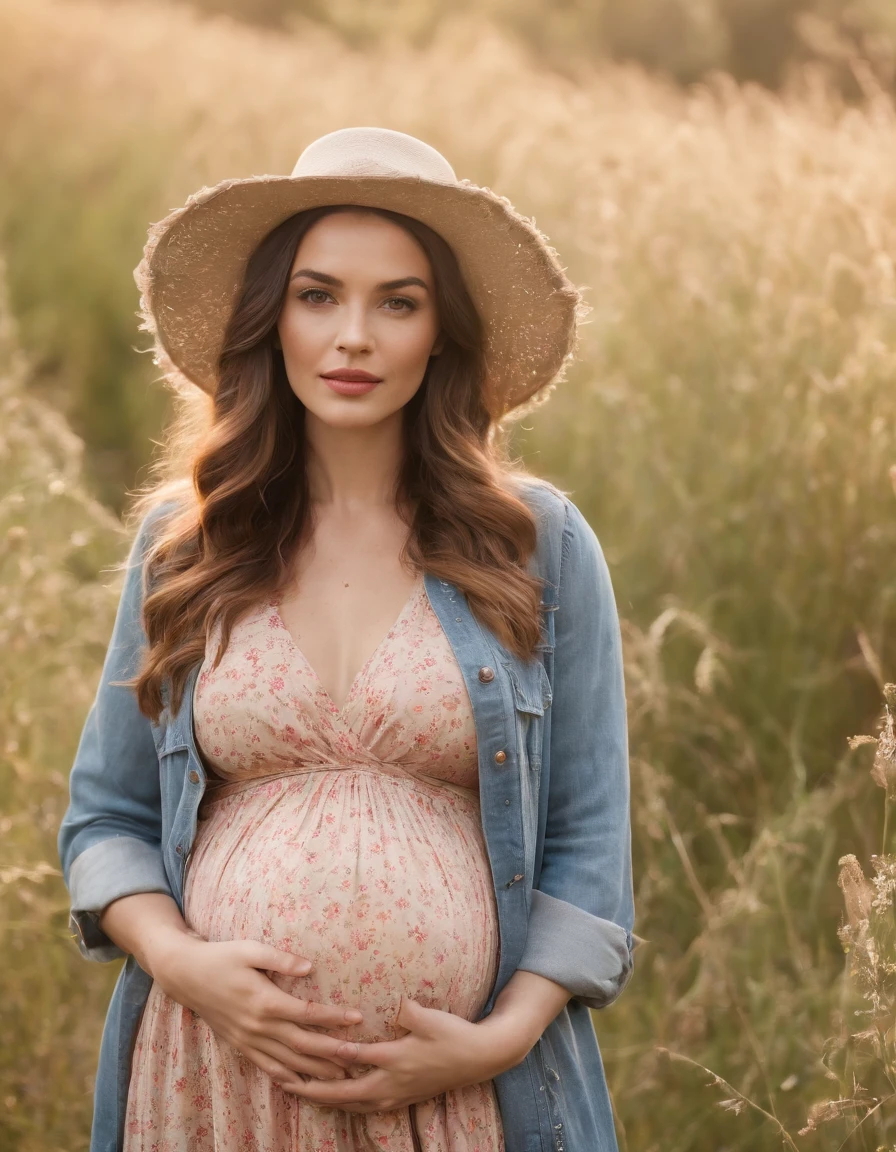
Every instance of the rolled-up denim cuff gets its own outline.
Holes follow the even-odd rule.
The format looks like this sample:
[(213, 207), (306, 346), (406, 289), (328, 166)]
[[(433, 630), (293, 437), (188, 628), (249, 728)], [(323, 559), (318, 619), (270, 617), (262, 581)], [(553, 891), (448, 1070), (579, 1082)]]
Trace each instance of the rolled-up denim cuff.
[(108, 962), (125, 957), (126, 953), (113, 942), (99, 927), (98, 913), (86, 911), (71, 911), (69, 921), (72, 937), (76, 942), (83, 957), (96, 962)]
[(71, 900), (70, 927), (83, 957), (104, 963), (127, 955), (99, 928), (99, 916), (110, 903), (125, 896), (145, 892), (161, 892), (172, 895), (158, 847), (136, 837), (113, 836), (102, 840), (81, 852), (72, 862), (68, 884)]
[(517, 968), (545, 976), (568, 989), (572, 997), (595, 1009), (604, 1008), (618, 997), (630, 979), (633, 969), (631, 936), (620, 925), (592, 914), (566, 901), (533, 889), (526, 947)]

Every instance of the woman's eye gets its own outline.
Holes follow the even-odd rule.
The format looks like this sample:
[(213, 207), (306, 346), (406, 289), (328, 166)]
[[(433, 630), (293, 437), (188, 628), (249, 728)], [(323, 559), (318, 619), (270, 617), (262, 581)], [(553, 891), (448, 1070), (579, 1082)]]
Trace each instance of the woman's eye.
[(319, 294), (325, 297), (330, 295), (322, 289), (310, 288), (305, 290), (304, 290), (298, 294), (298, 299), (307, 299), (314, 294)]
[[(384, 302), (390, 306), (386, 310), (395, 312), (406, 311), (410, 312), (417, 308), (416, 302), (408, 298), (400, 297), (393, 297), (388, 299)], [(302, 300), (307, 300), (312, 303), (322, 303), (329, 297), (329, 293), (322, 289), (314, 288), (308, 288), (298, 293), (298, 298)], [(403, 307), (390, 307), (395, 304), (403, 305)], [(312, 299), (312, 297), (323, 297), (324, 300), (316, 299)]]

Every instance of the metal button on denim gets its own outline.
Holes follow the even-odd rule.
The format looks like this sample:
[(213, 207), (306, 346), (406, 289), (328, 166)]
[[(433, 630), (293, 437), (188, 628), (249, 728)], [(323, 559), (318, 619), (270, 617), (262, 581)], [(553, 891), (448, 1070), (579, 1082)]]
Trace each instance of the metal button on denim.
[(500, 750), (495, 754), (494, 758), (496, 762), (501, 763), (505, 762), (506, 758), (507, 758), (505, 750)]
[(195, 770), (191, 770), (189, 774), (189, 778), (190, 782), (195, 783), (199, 782), (199, 774)]
[(489, 682), (493, 680), (495, 675), (494, 670), (490, 667), (486, 666), (479, 669), (478, 677), (481, 682)]

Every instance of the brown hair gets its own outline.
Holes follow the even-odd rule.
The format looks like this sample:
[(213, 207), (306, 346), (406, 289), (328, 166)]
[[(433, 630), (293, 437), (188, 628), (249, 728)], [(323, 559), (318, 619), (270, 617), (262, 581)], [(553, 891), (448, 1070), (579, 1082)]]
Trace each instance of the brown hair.
[(235, 623), (264, 597), (278, 592), (288, 579), (289, 558), (314, 534), (304, 451), (304, 406), (291, 389), (281, 354), (272, 341), (293, 261), (301, 238), (319, 218), (336, 211), (371, 211), (396, 222), (418, 240), (431, 261), (444, 346), (430, 361), (420, 387), (403, 409), (405, 451), (396, 491), (396, 505), (411, 529), (401, 559), (454, 584), (466, 595), (472, 612), (510, 651), (529, 658), (540, 639), (541, 582), (525, 570), (536, 543), (536, 520), (528, 505), (513, 492), (515, 478), (529, 475), (508, 456), (503, 430), (486, 404), (482, 324), (449, 244), (424, 223), (385, 209), (342, 205), (313, 208), (293, 215), (270, 232), (252, 253), (224, 338), (213, 400), (193, 386), (183, 389), (161, 458), (153, 466), (154, 483), (139, 491), (132, 512), (140, 518), (172, 496), (180, 505), (159, 526), (146, 557), (147, 592), (142, 615), (148, 646), (133, 686), (141, 713), (156, 720), (163, 708), (162, 685), (170, 677), (172, 710), (178, 712), (190, 669), (203, 658), (212, 627), (221, 622), (220, 661)]

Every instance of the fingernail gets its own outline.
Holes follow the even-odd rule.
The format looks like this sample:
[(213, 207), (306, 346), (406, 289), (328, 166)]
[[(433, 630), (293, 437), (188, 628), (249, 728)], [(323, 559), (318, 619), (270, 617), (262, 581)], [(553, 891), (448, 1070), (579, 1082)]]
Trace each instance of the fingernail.
[(307, 961), (304, 961), (296, 965), (296, 970), (299, 975), (304, 975), (311, 971), (312, 966), (311, 963)]
[(346, 1010), (345, 1015), (345, 1021), (353, 1023), (363, 1021), (363, 1014), (357, 1010)]
[(341, 1058), (352, 1060), (357, 1058), (358, 1054), (358, 1046), (353, 1043), (346, 1043), (341, 1045), (336, 1051), (336, 1055)]

